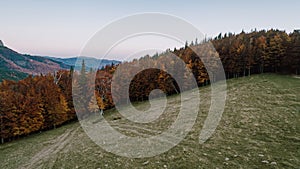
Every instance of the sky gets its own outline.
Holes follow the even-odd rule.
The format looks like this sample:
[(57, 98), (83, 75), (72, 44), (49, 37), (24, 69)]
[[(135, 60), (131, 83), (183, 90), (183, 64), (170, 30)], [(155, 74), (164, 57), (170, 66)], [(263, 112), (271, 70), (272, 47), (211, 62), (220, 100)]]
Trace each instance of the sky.
[[(189, 1), (161, 0), (131, 0), (123, 1), (109, 0), (110, 1), (99, 0), (82, 1), (74, 0), (0, 0), (0, 38), (5, 45), (21, 53), (28, 54), (45, 56), (66, 57), (78, 56), (84, 46), (94, 34), (106, 25), (120, 18), (134, 14), (148, 12), (155, 12), (169, 14), (180, 17), (198, 28), (201, 32), (209, 37), (217, 36), (221, 32), (229, 32), (238, 33), (244, 30), (247, 32), (254, 28), (261, 29), (268, 29), (275, 28), (289, 32), (300, 28), (300, 1), (294, 0), (279, 1), (273, 0), (250, 0), (246, 1), (224, 0)], [(115, 51), (114, 55), (116, 59), (122, 60), (122, 55), (129, 55), (126, 51), (126, 44), (119, 51)], [(160, 48), (174, 48), (175, 43), (169, 43), (167, 39)], [(153, 40), (153, 44), (161, 41), (159, 40)], [(140, 51), (140, 46), (133, 50)]]

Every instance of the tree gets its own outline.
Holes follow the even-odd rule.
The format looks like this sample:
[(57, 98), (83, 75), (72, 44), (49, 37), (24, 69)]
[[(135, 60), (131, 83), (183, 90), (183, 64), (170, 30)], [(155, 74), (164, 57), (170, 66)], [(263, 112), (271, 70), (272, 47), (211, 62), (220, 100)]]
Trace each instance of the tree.
[(92, 75), (93, 73), (87, 74), (86, 71), (85, 61), (83, 60), (82, 59), (82, 64), (80, 72), (80, 74), (75, 74), (77, 75), (73, 76), (73, 101), (76, 105), (77, 109), (76, 108), (77, 114), (78, 114), (80, 119), (89, 116), (88, 112), (88, 105), (92, 94), (91, 89), (92, 91), (93, 86), (90, 85), (91, 81), (93, 81)]
[[(95, 101), (96, 100), (100, 110), (101, 114), (103, 114), (103, 110), (104, 110), (108, 107), (112, 107), (113, 103), (111, 96), (111, 91), (110, 91), (112, 75), (111, 74), (104, 71), (98, 71), (97, 74), (95, 81), (95, 85), (96, 97), (97, 98), (91, 99)], [(93, 102), (92, 104), (94, 104)]]

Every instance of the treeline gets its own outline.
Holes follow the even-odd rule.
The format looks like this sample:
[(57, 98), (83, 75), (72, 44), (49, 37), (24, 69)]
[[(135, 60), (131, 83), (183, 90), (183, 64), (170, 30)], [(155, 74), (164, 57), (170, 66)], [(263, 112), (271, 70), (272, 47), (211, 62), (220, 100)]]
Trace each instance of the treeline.
[[(78, 118), (85, 118), (91, 113), (102, 112), (106, 109), (114, 107), (114, 101), (125, 104), (131, 101), (140, 101), (147, 100), (150, 93), (153, 89), (160, 89), (169, 95), (191, 89), (188, 78), (190, 78), (185, 72), (181, 63), (173, 57), (168, 56), (173, 55), (183, 61), (188, 69), (190, 69), (193, 75), (196, 80), (197, 86), (204, 86), (219, 80), (219, 65), (217, 60), (220, 58), (224, 68), (226, 78), (234, 78), (267, 72), (272, 73), (299, 74), (300, 70), (300, 31), (295, 31), (289, 34), (283, 31), (276, 30), (262, 31), (255, 31), (248, 33), (243, 32), (236, 35), (229, 33), (223, 35), (221, 34), (214, 39), (208, 39), (201, 42), (196, 41), (186, 45), (180, 49), (168, 50), (161, 54), (157, 54), (153, 56), (147, 56), (117, 65), (110, 65), (100, 70), (94, 71), (93, 70), (87, 71), (83, 62), (80, 72), (63, 70), (53, 74), (30, 77), (17, 82), (11, 81), (3, 81), (0, 85), (0, 116), (1, 126), (0, 135), (2, 143), (31, 133), (54, 128), (67, 122), (76, 119), (76, 114)], [(112, 86), (115, 93), (113, 101), (111, 88), (113, 75), (119, 81)], [(174, 72), (183, 78), (175, 80), (166, 70)], [(157, 68), (148, 69), (148, 67), (153, 65)], [(73, 104), (73, 97), (76, 108), (76, 113)], [(210, 66), (210, 73), (205, 67)], [(128, 90), (129, 92), (129, 97), (125, 97)], [(200, 57), (195, 53), (201, 53)], [(128, 82), (128, 78), (133, 80)], [(212, 44), (215, 49), (211, 48)]]
[[(146, 56), (140, 59), (136, 59), (130, 62), (123, 63), (118, 69), (124, 69), (120, 79), (128, 79), (130, 75), (136, 73), (136, 65), (157, 65), (161, 70), (165, 67), (173, 68), (178, 76), (182, 71), (178, 63), (166, 56), (173, 54), (181, 59), (192, 72), (197, 82), (197, 86), (204, 86), (220, 79), (219, 64), (217, 60), (220, 59), (223, 66), (226, 78), (236, 78), (245, 76), (249, 76), (252, 74), (269, 73), (296, 74), (300, 74), (300, 31), (296, 30), (288, 35), (286, 32), (272, 29), (268, 31), (253, 31), (249, 33), (242, 32), (236, 35), (231, 33), (221, 34), (213, 39), (205, 39), (200, 43), (196, 38), (195, 42), (186, 43), (185, 47), (171, 51), (170, 48), (160, 55)], [(148, 69), (138, 73), (130, 83), (129, 93), (131, 101), (142, 101), (147, 99), (150, 92), (154, 89), (160, 89), (169, 95), (180, 92), (177, 82), (166, 72), (156, 69)], [(125, 102), (128, 102), (127, 98), (119, 98)], [(205, 68), (210, 67), (210, 72)], [(200, 58), (196, 55), (200, 53)], [(185, 74), (180, 76), (185, 78)], [(121, 92), (122, 90), (115, 89)]]
[(221, 58), (224, 68), (228, 78), (235, 77), (243, 76), (253, 74), (270, 72), (275, 73), (299, 74), (300, 68), (300, 31), (296, 30), (290, 34), (285, 33), (287, 32), (272, 29), (268, 31), (263, 30), (258, 32), (254, 31), (250, 33), (245, 33), (243, 32), (237, 35), (230, 34), (220, 35), (212, 41)]
[[(226, 78), (236, 78), (246, 76), (250, 76), (251, 74), (268, 73), (299, 74), (300, 70), (300, 31), (295, 31), (287, 35), (286, 31), (272, 30), (253, 31), (249, 33), (242, 32), (236, 35), (230, 33), (222, 35), (222, 34), (213, 39), (205, 39), (200, 43), (196, 38), (195, 42), (187, 43), (183, 48), (171, 50), (167, 49), (164, 53), (151, 56), (148, 55), (130, 62), (124, 62), (118, 66), (118, 71), (115, 73), (116, 65), (108, 66), (104, 69), (85, 76), (96, 77), (95, 79), (91, 78), (95, 82), (95, 86), (85, 78), (79, 76), (77, 82), (82, 85), (77, 85), (80, 96), (76, 105), (82, 105), (79, 114), (87, 115), (86, 112), (97, 112), (100, 108), (101, 110), (114, 107), (111, 88), (112, 75), (113, 73), (116, 81), (113, 87), (115, 100), (119, 104), (125, 104), (131, 101), (143, 101), (148, 99), (150, 92), (154, 89), (160, 89), (168, 95), (179, 93), (185, 90), (189, 90), (192, 85), (187, 83), (189, 77), (185, 74), (181, 64), (179, 61), (169, 56), (172, 55), (181, 59), (185, 64), (185, 66), (191, 70), (198, 86), (204, 86), (220, 79), (220, 65), (217, 59), (220, 59), (223, 66)], [(85, 91), (90, 87), (95, 88), (96, 94), (94, 99), (91, 95), (83, 97), (84, 93), (93, 93)], [(167, 71), (172, 72), (183, 78), (175, 80)], [(210, 72), (205, 68), (210, 67)], [(128, 78), (132, 80), (128, 84)], [(129, 97), (125, 94), (129, 91)], [(200, 58), (196, 55), (200, 53)], [(147, 67), (157, 67), (149, 69)], [(83, 70), (81, 76), (85, 74)], [(84, 86), (83, 82), (87, 82)]]
[[(71, 73), (67, 71), (60, 71), (56, 76), (52, 75), (30, 76), (17, 82), (4, 80), (0, 86), (0, 123), (1, 121), (0, 132), (1, 142), (9, 141), (13, 139), (33, 133), (38, 131), (52, 129), (68, 121), (75, 119), (76, 115), (73, 107), (71, 91)], [(60, 78), (58, 82), (57, 76)]]

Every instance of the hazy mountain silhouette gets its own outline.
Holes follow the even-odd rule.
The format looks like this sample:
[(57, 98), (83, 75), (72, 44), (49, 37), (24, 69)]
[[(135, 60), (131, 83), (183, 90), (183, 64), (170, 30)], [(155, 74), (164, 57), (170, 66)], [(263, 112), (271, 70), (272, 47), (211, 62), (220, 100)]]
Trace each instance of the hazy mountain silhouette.
[[(37, 75), (42, 74), (53, 73), (56, 71), (63, 69), (69, 69), (76, 63), (77, 57), (67, 58), (44, 57), (40, 56), (34, 56), (26, 54), (21, 54), (3, 45), (1, 40), (0, 49), (0, 83), (4, 79), (15, 80), (19, 80), (24, 78), (29, 75)], [(96, 67), (101, 68), (102, 66), (121, 63), (119, 61), (113, 60), (102, 60), (94, 58), (88, 57), (80, 57), (79, 59), (84, 59), (86, 64), (87, 68), (93, 67), (94, 68)], [(80, 60), (77, 63), (81, 62)]]

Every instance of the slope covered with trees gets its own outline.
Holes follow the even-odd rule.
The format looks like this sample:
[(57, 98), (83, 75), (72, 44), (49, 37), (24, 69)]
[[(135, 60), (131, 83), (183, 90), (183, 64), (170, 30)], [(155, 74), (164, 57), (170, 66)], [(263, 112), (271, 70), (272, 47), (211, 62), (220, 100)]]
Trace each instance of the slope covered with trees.
[(0, 73), (2, 74), (0, 77), (0, 82), (5, 79), (16, 80), (22, 79), (27, 76), (30, 75), (35, 75), (51, 73), (55, 71), (57, 71), (61, 69), (68, 69), (71, 67), (70, 66), (58, 61), (52, 60), (44, 57), (21, 54), (5, 46), (0, 46), (0, 68), (1, 66)]
[[(243, 32), (237, 35), (231, 33), (220, 35), (214, 39), (205, 40), (200, 43), (196, 41), (180, 49), (168, 50), (164, 53), (152, 57), (148, 56), (118, 65), (112, 65), (96, 71), (86, 71), (85, 63), (83, 61), (80, 73), (73, 70), (68, 71), (64, 70), (58, 72), (53, 75), (50, 74), (42, 76), (29, 77), (18, 82), (4, 81), (0, 86), (1, 138), (3, 142), (38, 131), (53, 128), (76, 118), (73, 103), (73, 96), (76, 105), (80, 103), (80, 107), (77, 110), (77, 114), (80, 119), (89, 116), (88, 112), (97, 112), (100, 108), (100, 111), (114, 107), (111, 88), (112, 78), (117, 68), (126, 68), (126, 73), (121, 75), (118, 79), (123, 80), (129, 79), (136, 70), (135, 64), (146, 65), (156, 65), (160, 68), (168, 67), (172, 68), (180, 74), (182, 72), (175, 60), (168, 60), (167, 55), (173, 54), (180, 58), (192, 72), (196, 80), (198, 86), (204, 86), (219, 80), (217, 59), (220, 58), (227, 78), (234, 78), (262, 73), (274, 73), (299, 74), (300, 70), (300, 31), (295, 31), (289, 34), (283, 31), (275, 30), (266, 31), (255, 31), (248, 33)], [(129, 98), (125, 98), (122, 82), (113, 87), (118, 95), (114, 97), (118, 102), (126, 104), (130, 101), (140, 101), (147, 100), (152, 89), (160, 89), (168, 95), (181, 92), (190, 89), (183, 79), (181, 79), (183, 86), (181, 91), (177, 83), (172, 76), (160, 69), (147, 69), (135, 75), (130, 84), (129, 89)], [(212, 71), (210, 78), (202, 59), (208, 59)], [(207, 47), (209, 43), (212, 43), (218, 53)], [(195, 51), (202, 53), (201, 59), (195, 54)], [(72, 96), (72, 86), (76, 92)], [(187, 77), (183, 73), (181, 77)], [(88, 96), (84, 93), (90, 93)]]
[(44, 76), (36, 76), (34, 77), (30, 76), (27, 78), (18, 82), (10, 81), (5, 81), (1, 83), (0, 92), (0, 104), (1, 122), (0, 131), (2, 142), (6, 141), (38, 131), (54, 128), (69, 120), (74, 119), (75, 115), (73, 110), (68, 107), (72, 107), (69, 102), (67, 93), (69, 89), (63, 85), (60, 87), (55, 83), (52, 75), (49, 74)]

